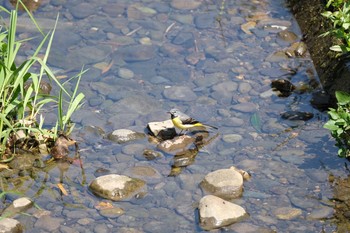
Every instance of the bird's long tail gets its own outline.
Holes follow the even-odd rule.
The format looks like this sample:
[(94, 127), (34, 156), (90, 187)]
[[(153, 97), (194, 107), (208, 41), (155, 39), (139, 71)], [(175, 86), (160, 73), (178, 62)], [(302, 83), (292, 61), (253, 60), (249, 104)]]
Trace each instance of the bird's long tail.
[(206, 127), (213, 128), (213, 129), (218, 130), (218, 128), (214, 126), (206, 124), (202, 124)]

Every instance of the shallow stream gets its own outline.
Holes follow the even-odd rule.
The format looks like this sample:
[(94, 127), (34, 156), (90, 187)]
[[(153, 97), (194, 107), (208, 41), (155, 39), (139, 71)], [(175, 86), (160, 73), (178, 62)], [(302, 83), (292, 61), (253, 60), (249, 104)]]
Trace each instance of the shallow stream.
[[(320, 88), (311, 58), (307, 52), (299, 56), (287, 51), (292, 44), (301, 41), (302, 35), (284, 0), (229, 1), (160, 0), (91, 0), (87, 1), (45, 0), (34, 13), (39, 24), (48, 32), (59, 13), (59, 21), (50, 55), (49, 64), (62, 79), (77, 74), (83, 66), (90, 69), (82, 78), (80, 90), (86, 95), (86, 104), (72, 117), (77, 126), (72, 137), (79, 142), (82, 165), (61, 163), (46, 172), (39, 173), (34, 181), (30, 179), (21, 181), (20, 191), (34, 200), (37, 205), (52, 212), (45, 220), (39, 220), (31, 215), (20, 215), (15, 218), (25, 225), (27, 232), (202, 232), (198, 224), (197, 203), (206, 194), (197, 186), (206, 174), (215, 170), (235, 166), (250, 172), (252, 176), (251, 180), (244, 183), (244, 192), (242, 197), (233, 201), (246, 209), (250, 216), (244, 221), (232, 225), (221, 231), (230, 232), (329, 232), (338, 230), (333, 216), (335, 211), (333, 184), (328, 181), (330, 173), (335, 179), (348, 177), (345, 167), (346, 160), (337, 157), (337, 149), (328, 131), (322, 128), (328, 116), (310, 106), (311, 93)], [(169, 120), (167, 112), (175, 106), (195, 118), (218, 127), (219, 137), (201, 150), (192, 165), (185, 168), (179, 176), (169, 177), (173, 156), (164, 152), (160, 158), (149, 161), (143, 156), (144, 149), (157, 149), (146, 138), (126, 144), (118, 144), (105, 139), (102, 132), (107, 133), (117, 129), (129, 129), (144, 133), (148, 122)], [(104, 216), (94, 207), (102, 200), (89, 192), (87, 186), (95, 177), (108, 173), (113, 173), (137, 176), (147, 181), (147, 193), (129, 201), (112, 203), (124, 210), (124, 214)], [(271, 82), (277, 79), (289, 79), (298, 89), (286, 97), (279, 97), (271, 88)], [(18, 38), (26, 38), (39, 35), (24, 14), (18, 17)], [(309, 120), (284, 120), (280, 115), (287, 111), (310, 112), (315, 116)], [(32, 54), (40, 38), (22, 44), (26, 48), (19, 59), (24, 59)], [(61, 180), (70, 195), (62, 195), (56, 185)], [(143, 166), (155, 174), (140, 174), (133, 168)], [(48, 112), (46, 118), (48, 122), (54, 122), (56, 116), (55, 112)], [(0, 0), (9, 9), (13, 9), (8, 1)], [(289, 31), (286, 36), (280, 33), (283, 29)]]

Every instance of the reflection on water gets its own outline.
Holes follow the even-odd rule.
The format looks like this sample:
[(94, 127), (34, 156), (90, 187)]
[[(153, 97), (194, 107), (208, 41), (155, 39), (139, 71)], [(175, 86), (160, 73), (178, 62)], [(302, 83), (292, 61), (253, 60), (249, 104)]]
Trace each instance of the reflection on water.
[[(45, 179), (46, 183), (39, 196), (34, 196), (37, 184), (29, 183), (26, 195), (30, 197), (42, 208), (51, 211), (44, 221), (25, 216), (15, 217), (24, 222), (32, 222), (26, 225), (28, 232), (39, 229), (84, 231), (88, 228), (95, 232), (110, 232), (112, 228), (121, 232), (130, 230), (142, 232), (200, 232), (194, 206), (204, 195), (198, 185), (206, 174), (215, 170), (233, 166), (251, 172), (252, 179), (245, 184), (243, 196), (235, 201), (245, 208), (250, 215), (248, 219), (228, 227), (228, 231), (239, 232), (275, 231), (280, 232), (308, 232), (333, 231), (337, 228), (327, 219), (331, 218), (328, 201), (333, 197), (333, 188), (328, 182), (328, 171), (339, 177), (344, 177), (343, 160), (336, 157), (336, 149), (328, 131), (321, 128), (327, 116), (310, 106), (311, 93), (318, 88), (317, 77), (310, 57), (300, 43), (302, 36), (295, 21), (282, 0), (246, 1), (183, 1), (179, 0), (163, 1), (150, 0), (120, 1), (47, 1), (33, 14), (46, 31), (59, 12), (60, 17), (49, 61), (57, 74), (64, 78), (76, 73), (84, 65), (90, 69), (81, 82), (81, 90), (86, 96), (86, 103), (73, 118), (77, 125), (73, 138), (79, 142), (84, 169), (86, 182), (82, 182), (81, 169), (71, 167), (62, 175), (55, 169), (49, 171), (48, 175), (37, 179)], [(199, 150), (193, 148), (187, 152), (172, 157), (158, 151), (154, 145), (144, 139), (124, 144), (118, 144), (104, 139), (102, 132), (111, 132), (117, 129), (128, 129), (143, 132), (148, 122), (168, 120), (167, 110), (176, 107), (197, 119), (219, 127), (219, 136)], [(88, 192), (86, 183), (91, 182), (99, 171), (133, 175), (131, 168), (137, 166), (150, 167), (159, 173), (160, 177), (148, 177), (148, 193), (141, 198), (125, 202), (113, 203), (125, 211), (123, 215), (104, 217), (95, 207), (100, 199)], [(284, 79), (295, 89), (280, 98), (271, 88), (272, 81)], [(36, 36), (24, 13), (19, 18), (19, 39)], [(36, 39), (22, 43), (26, 50), (18, 59), (30, 56), (35, 48)], [(175, 177), (169, 177), (169, 168), (173, 166), (175, 172), (184, 160), (187, 166)], [(59, 190), (53, 186), (63, 179), (63, 184), (69, 195), (59, 198)], [(143, 155), (146, 148), (160, 153), (147, 160)], [(281, 113), (297, 113), (296, 118), (281, 119)], [(311, 119), (298, 118), (301, 113), (310, 113)], [(55, 118), (54, 113), (46, 113), (46, 121)], [(287, 40), (277, 34), (286, 29)], [(9, 2), (2, 0), (3, 5), (12, 8)], [(84, 206), (83, 210), (73, 206)], [(87, 128), (102, 129), (94, 131)]]

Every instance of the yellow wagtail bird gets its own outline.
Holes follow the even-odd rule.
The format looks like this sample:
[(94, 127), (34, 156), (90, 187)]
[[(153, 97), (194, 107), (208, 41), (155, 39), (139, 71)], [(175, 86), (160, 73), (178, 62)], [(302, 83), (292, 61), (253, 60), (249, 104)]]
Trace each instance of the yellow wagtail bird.
[(215, 129), (219, 129), (218, 128), (213, 126), (202, 123), (190, 117), (184, 113), (179, 110), (175, 108), (173, 108), (167, 113), (170, 113), (172, 121), (175, 127), (176, 127), (182, 130), (188, 130), (192, 128), (199, 127), (207, 127)]

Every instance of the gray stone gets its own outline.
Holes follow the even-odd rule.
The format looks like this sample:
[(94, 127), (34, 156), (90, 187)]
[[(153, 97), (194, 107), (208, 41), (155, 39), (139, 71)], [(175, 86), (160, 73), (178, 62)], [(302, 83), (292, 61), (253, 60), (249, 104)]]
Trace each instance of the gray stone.
[(194, 42), (193, 34), (190, 32), (188, 32), (180, 31), (173, 40), (173, 44), (178, 45), (182, 45), (187, 48), (188, 47), (192, 47)]
[(155, 57), (156, 53), (156, 47), (155, 47), (151, 45), (133, 45), (131, 46), (123, 47), (118, 50), (117, 49), (116, 56), (120, 56), (124, 61), (129, 62), (135, 62), (146, 61), (151, 59)]
[(113, 112), (118, 113), (124, 114), (127, 113), (135, 113), (143, 115), (146, 115), (158, 109), (159, 103), (159, 101), (154, 99), (147, 95), (144, 95), (140, 92), (137, 96), (136, 92), (134, 96), (134, 94), (126, 97), (120, 100), (116, 103), (113, 106)]
[(220, 82), (220, 83), (212, 87), (214, 88), (211, 88), (215, 91), (220, 92), (229, 93), (231, 96), (233, 92), (237, 90), (238, 86), (239, 85), (235, 82), (231, 81), (223, 81), (225, 82)]
[(197, 8), (201, 5), (202, 1), (198, 0), (172, 0), (171, 2), (171, 6), (174, 8), (182, 10), (192, 10)]
[(107, 138), (112, 141), (119, 143), (119, 144), (144, 138), (145, 136), (143, 133), (135, 132), (131, 130), (127, 129), (117, 129), (119, 130), (115, 130), (111, 133), (107, 135)]
[(244, 83), (240, 83), (238, 89), (238, 90), (241, 94), (245, 94), (250, 92), (249, 91), (253, 88), (252, 87), (249, 83), (243, 82)]
[(247, 103), (240, 103), (232, 106), (232, 109), (243, 112), (248, 113), (255, 112), (257, 109), (257, 105), (253, 103), (249, 102), (245, 102)]
[(200, 226), (206, 230), (211, 230), (219, 228), (230, 225), (243, 219), (247, 214), (244, 208), (240, 206), (224, 200), (218, 197), (211, 195), (207, 195), (202, 198), (199, 203)]
[(200, 29), (206, 29), (214, 27), (215, 23), (215, 17), (218, 15), (214, 12), (206, 12), (204, 13), (195, 15), (194, 22), (197, 28)]
[(17, 214), (17, 213), (24, 212), (28, 209), (32, 207), (33, 203), (28, 197), (22, 197), (13, 201), (11, 205), (6, 208), (2, 213), (2, 215), (7, 217), (11, 217)]
[(320, 220), (332, 218), (335, 211), (334, 208), (325, 206), (320, 207), (322, 208), (317, 208), (312, 211), (307, 217), (307, 219), (316, 220)]
[(167, 98), (171, 100), (184, 101), (194, 101), (197, 97), (197, 95), (193, 92), (191, 88), (187, 86), (173, 86), (168, 88), (167, 88), (163, 91), (163, 95)]
[(55, 218), (48, 215), (44, 215), (38, 219), (34, 225), (34, 227), (40, 229), (40, 228), (47, 231), (54, 231), (59, 228), (62, 223), (63, 223), (64, 219), (59, 218)]
[(282, 207), (275, 209), (273, 212), (275, 216), (279, 219), (284, 220), (290, 220), (294, 219), (298, 217), (302, 214), (302, 210), (297, 208), (287, 207)]
[(242, 140), (243, 139), (241, 135), (237, 134), (226, 134), (225, 136), (224, 134), (222, 138), (224, 142), (230, 143), (234, 143)]
[(92, 181), (89, 186), (90, 190), (97, 195), (103, 198), (109, 199), (114, 201), (118, 201), (127, 199), (131, 197), (142, 190), (145, 186), (145, 182), (139, 179), (121, 175), (113, 174), (101, 176)]
[(232, 167), (228, 169), (222, 169), (214, 171), (206, 175), (204, 179), (200, 184), (201, 187), (212, 194), (224, 198), (231, 199), (236, 198), (241, 196), (243, 191), (243, 178), (241, 173), (239, 173), (235, 167)]
[(94, 5), (89, 3), (84, 3), (84, 2), (70, 8), (71, 12), (71, 13), (75, 18), (80, 19), (86, 18), (86, 17), (95, 13), (96, 9)]
[(101, 216), (103, 216), (107, 218), (116, 218), (123, 214), (124, 214), (125, 211), (121, 208), (117, 207), (112, 207), (114, 208), (108, 208), (100, 210), (100, 212), (99, 212)]
[(132, 79), (134, 76), (134, 72), (131, 70), (124, 68), (120, 68), (118, 72), (118, 76), (121, 78), (126, 79)]
[(14, 219), (8, 218), (4, 218), (0, 219), (0, 232), (3, 233), (20, 233), (24, 232), (23, 227), (20, 222)]
[(164, 60), (157, 68), (157, 73), (158, 75), (166, 78), (175, 83), (184, 82), (182, 81), (187, 81), (191, 75), (191, 72), (187, 65), (183, 62), (178, 61), (174, 60), (171, 60), (167, 59), (169, 60)]

